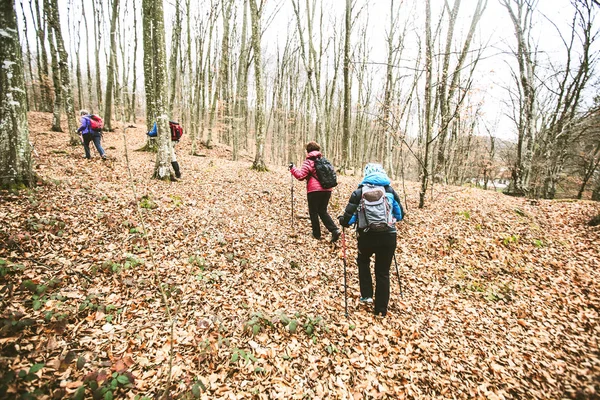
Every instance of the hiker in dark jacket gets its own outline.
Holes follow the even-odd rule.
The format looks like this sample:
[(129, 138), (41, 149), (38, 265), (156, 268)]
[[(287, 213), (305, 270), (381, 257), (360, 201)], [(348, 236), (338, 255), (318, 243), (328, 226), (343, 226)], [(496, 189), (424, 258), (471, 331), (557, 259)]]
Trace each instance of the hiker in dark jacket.
[[(178, 141), (173, 141), (172, 139), (170, 148), (171, 154), (171, 162), (173, 169), (174, 169), (176, 178), (181, 178), (181, 172), (179, 164), (177, 160), (176, 152), (175, 151), (175, 146), (180, 142)], [(151, 137), (157, 137), (158, 130), (156, 120), (153, 125), (153, 127), (151, 131), (147, 132), (147, 135)]]
[(81, 120), (81, 126), (77, 129), (77, 133), (80, 135), (81, 141), (84, 147), (85, 155), (85, 159), (91, 159), (90, 147), (88, 146), (92, 140), (99, 154), (104, 161), (107, 158), (104, 150), (101, 145), (101, 132), (92, 130), (90, 123), (90, 113), (86, 110), (80, 110)]
[(291, 173), (297, 180), (307, 180), (307, 197), (313, 237), (317, 239), (321, 239), (321, 230), (319, 217), (327, 229), (332, 234), (331, 243), (335, 242), (339, 239), (341, 232), (329, 214), (327, 210), (333, 188), (326, 189), (322, 187), (317, 177), (315, 166), (315, 160), (321, 157), (320, 147), (316, 142), (312, 141), (306, 144), (307, 156), (302, 166), (299, 169), (292, 164), (288, 165)]
[(360, 291), (361, 295), (360, 302), (369, 304), (373, 302), (373, 286), (370, 265), (371, 256), (375, 253), (375, 281), (376, 285), (374, 311), (375, 315), (386, 316), (389, 299), (390, 285), (389, 272), (396, 246), (396, 233), (395, 222), (400, 221), (404, 214), (399, 197), (390, 184), (390, 180), (380, 164), (368, 163), (365, 168), (363, 180), (357, 189), (353, 192), (342, 216), (338, 217), (340, 224), (344, 227), (348, 227), (362, 218), (358, 216), (359, 208), (363, 194), (363, 188), (375, 186), (384, 188), (386, 200), (391, 210), (391, 223), (377, 230), (357, 224), (358, 244), (358, 250), (357, 263), (359, 271)]

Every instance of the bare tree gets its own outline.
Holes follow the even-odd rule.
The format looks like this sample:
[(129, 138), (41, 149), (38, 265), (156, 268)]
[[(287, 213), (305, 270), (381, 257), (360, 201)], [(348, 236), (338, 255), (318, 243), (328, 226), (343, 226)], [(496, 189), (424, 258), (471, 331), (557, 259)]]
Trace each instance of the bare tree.
[[(41, 90), (41, 106), (40, 111), (47, 112), (51, 110), (50, 106), (52, 103), (52, 96), (49, 72), (48, 67), (48, 57), (46, 49), (46, 30), (44, 13), (40, 14), (40, 1), (44, 0), (30, 0), (30, 8), (33, 20), (36, 24), (37, 42), (37, 59), (38, 73)], [(35, 7), (35, 14), (33, 10)]]
[[(597, 52), (593, 52), (592, 47), (598, 34), (593, 27), (593, 4), (588, 0), (571, 0), (575, 10), (569, 38), (561, 37), (566, 51), (566, 61), (564, 69), (554, 72), (550, 81), (554, 78), (558, 81), (556, 87), (549, 88), (554, 106), (550, 111), (547, 125), (542, 128), (534, 156), (534, 173), (539, 178), (535, 181), (541, 181), (542, 187), (536, 187), (534, 193), (545, 198), (554, 198), (556, 194), (556, 186), (569, 155), (568, 148), (577, 133), (575, 126), (579, 117), (578, 110), (581, 104), (582, 93), (589, 81), (598, 58)], [(577, 40), (581, 41), (578, 48), (574, 45)], [(542, 168), (535, 169), (538, 164)], [(548, 86), (547, 80), (543, 81)]]
[(34, 182), (32, 171), (31, 148), (29, 137), (23, 66), (18, 30), (16, 11), (14, 7), (14, 0), (2, 0), (0, 4), (0, 23), (2, 35), (0, 42), (0, 57), (3, 61), (3, 66), (0, 70), (0, 90), (3, 94), (0, 98), (0, 188), (18, 188), (22, 186), (32, 186)]
[(425, 66), (426, 74), (425, 78), (424, 113), (424, 117), (423, 151), (423, 161), (420, 165), (421, 167), (420, 174), (421, 186), (419, 194), (419, 208), (423, 208), (425, 203), (425, 198), (429, 181), (429, 162), (432, 131), (432, 75), (433, 63), (432, 52), (431, 17), (431, 4), (430, 0), (426, 0), (425, 4), (426, 12), (426, 35)]
[(343, 68), (344, 82), (344, 101), (343, 105), (344, 109), (343, 116), (343, 129), (341, 155), (341, 171), (344, 172), (349, 168), (350, 148), (351, 113), (352, 104), (351, 93), (351, 88), (352, 84), (350, 70), (350, 54), (351, 42), (352, 22), (351, 18), (352, 12), (352, 0), (346, 0), (345, 13), (345, 28), (344, 51), (344, 64)]
[(506, 8), (513, 24), (517, 41), (517, 48), (514, 53), (518, 64), (518, 73), (514, 74), (515, 79), (519, 92), (516, 122), (518, 135), (517, 146), (517, 153), (515, 164), (512, 168), (511, 192), (518, 195), (529, 194), (534, 143), (535, 137), (535, 112), (536, 92), (534, 82), (536, 65), (535, 52), (530, 40), (533, 13), (538, 0), (500, 0), (501, 4)]
[[(146, 32), (148, 28), (147, 24), (151, 21), (153, 30), (151, 35), (144, 35), (144, 58), (146, 64), (147, 58), (151, 57), (154, 62), (153, 70), (154, 74), (153, 79), (153, 99), (154, 109), (158, 131), (158, 142), (156, 162), (153, 176), (154, 178), (164, 180), (175, 179), (173, 170), (171, 164), (171, 144), (169, 127), (168, 123), (170, 114), (167, 106), (168, 102), (167, 83), (167, 63), (166, 46), (164, 28), (164, 16), (162, 0), (144, 0), (142, 4), (142, 11), (144, 23), (144, 29)], [(146, 54), (147, 50), (151, 54)], [(150, 43), (146, 42), (151, 39)]]
[(262, 1), (257, 5), (257, 0), (249, 0), (252, 31), (252, 45), (254, 57), (254, 66), (256, 97), (255, 135), (256, 149), (255, 156), (252, 168), (258, 171), (266, 171), (267, 167), (264, 160), (265, 120), (264, 92), (262, 70), (261, 32)]
[(104, 107), (105, 130), (112, 131), (112, 122), (111, 124), (112, 114), (113, 94), (115, 87), (115, 79), (117, 75), (116, 58), (117, 45), (116, 40), (117, 20), (119, 8), (119, 0), (112, 0), (111, 24), (110, 27), (110, 37), (109, 60), (107, 70), (107, 78)]
[[(299, 0), (292, 0), (292, 2), (297, 21), (298, 34), (302, 58), (307, 75), (310, 92), (308, 93), (310, 97), (306, 107), (311, 107), (311, 103), (310, 98), (312, 98), (312, 104), (314, 107), (316, 116), (314, 137), (322, 144), (324, 143), (322, 139), (322, 123), (323, 119), (322, 114), (321, 81), (321, 60), (322, 48), (317, 49), (314, 42), (315, 28), (314, 24), (316, 8), (316, 0), (312, 0), (312, 6), (309, 0), (306, 1), (306, 10), (304, 18), (301, 16)], [(306, 21), (306, 42), (303, 27), (303, 21)], [(306, 108), (306, 117), (310, 116), (310, 108)], [(320, 34), (322, 34), (322, 25), (320, 27)]]

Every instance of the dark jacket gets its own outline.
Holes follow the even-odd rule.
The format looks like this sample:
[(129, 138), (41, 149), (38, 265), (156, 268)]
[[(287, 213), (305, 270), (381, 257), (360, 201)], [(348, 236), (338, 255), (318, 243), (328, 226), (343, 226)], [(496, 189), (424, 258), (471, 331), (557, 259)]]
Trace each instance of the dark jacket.
[[(339, 221), (342, 226), (347, 227), (351, 225), (356, 221), (358, 208), (362, 197), (362, 189), (365, 184), (370, 184), (384, 187), (386, 194), (392, 205), (392, 214), (396, 221), (402, 220), (404, 215), (404, 211), (399, 197), (395, 191), (390, 185), (391, 182), (387, 176), (383, 174), (376, 173), (371, 175), (366, 176), (356, 190), (352, 194), (342, 217)], [(397, 232), (395, 226), (391, 226), (387, 231), (367, 232), (370, 234), (393, 233)], [(358, 223), (357, 226), (357, 231), (363, 234), (363, 230), (358, 228)]]

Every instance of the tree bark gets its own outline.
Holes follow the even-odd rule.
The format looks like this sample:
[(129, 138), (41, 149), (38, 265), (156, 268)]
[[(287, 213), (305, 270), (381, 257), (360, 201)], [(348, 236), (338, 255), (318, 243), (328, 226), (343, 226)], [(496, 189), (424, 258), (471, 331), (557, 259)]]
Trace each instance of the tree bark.
[[(36, 30), (37, 34), (37, 43), (38, 55), (37, 59), (38, 65), (38, 74), (40, 82), (41, 102), (40, 111), (47, 112), (51, 112), (52, 97), (52, 93), (48, 65), (48, 57), (46, 49), (46, 30), (44, 13), (40, 14), (40, 2), (45, 0), (35, 0), (35, 16), (34, 18), (37, 22), (37, 26)], [(33, 4), (30, 0), (30, 7), (33, 17)], [(42, 2), (42, 9), (44, 8)]]
[(104, 130), (109, 131), (113, 130), (111, 121), (112, 117), (112, 110), (113, 94), (115, 83), (114, 85), (116, 74), (116, 30), (119, 5), (119, 0), (112, 0), (111, 24), (110, 27), (110, 39), (109, 60), (107, 70), (107, 80), (105, 98), (104, 120), (105, 122)]
[(181, 41), (182, 21), (180, 0), (176, 0), (175, 5), (175, 12), (173, 30), (171, 44), (171, 51), (169, 63), (170, 89), (170, 94), (168, 108), (173, 114), (177, 89), (178, 75), (177, 62)]
[(233, 160), (237, 160), (239, 156), (240, 138), (241, 127), (247, 128), (247, 102), (248, 90), (247, 86), (248, 78), (248, 61), (247, 38), (247, 6), (248, 0), (244, 0), (242, 9), (243, 17), (240, 50), (240, 55), (237, 72), (237, 85), (235, 107), (235, 113), (236, 121), (233, 134), (233, 152), (232, 156)]
[(261, 19), (262, 9), (257, 8), (256, 0), (249, 0), (251, 17), (252, 33), (252, 44), (254, 55), (254, 67), (255, 77), (256, 99), (255, 133), (256, 143), (256, 149), (255, 156), (252, 168), (258, 171), (267, 171), (267, 167), (264, 160), (264, 140), (265, 136), (264, 127), (265, 123), (264, 108), (264, 89), (262, 81), (262, 63), (261, 40)]
[(68, 57), (65, 47), (62, 35), (57, 0), (49, 0), (48, 24), (52, 31), (56, 44), (56, 50), (58, 57), (58, 66), (60, 74), (60, 81), (59, 83), (62, 102), (67, 119), (67, 123), (71, 145), (76, 145), (80, 144), (79, 136), (76, 131), (77, 127), (76, 116), (73, 101), (73, 96), (71, 84)]
[(44, 15), (47, 22), (48, 28), (47, 32), (51, 59), (52, 78), (54, 95), (53, 106), (53, 114), (51, 131), (56, 132), (62, 132), (61, 123), (62, 95), (60, 80), (60, 72), (58, 58), (58, 54), (56, 48), (54, 36), (54, 29), (52, 29), (51, 23), (52, 13), (50, 0), (44, 0)]
[(350, 155), (351, 113), (352, 102), (351, 95), (351, 86), (352, 86), (350, 70), (350, 57), (352, 22), (351, 23), (352, 6), (351, 8), (352, 0), (346, 0), (345, 15), (345, 29), (344, 52), (344, 64), (343, 68), (344, 82), (344, 101), (343, 105), (344, 109), (343, 118), (343, 129), (341, 155), (341, 169), (343, 173), (350, 167), (349, 160)]
[[(164, 16), (162, 0), (145, 0), (143, 8), (144, 20), (148, 19), (153, 21), (154, 27), (152, 34), (152, 41), (151, 45), (152, 53), (151, 57), (155, 60), (154, 75), (154, 99), (156, 118), (158, 133), (157, 137), (158, 141), (157, 155), (155, 165), (153, 177), (162, 180), (170, 180), (175, 179), (173, 170), (171, 166), (171, 145), (169, 126), (170, 114), (167, 107), (168, 103), (167, 78), (167, 63), (166, 46), (164, 26)], [(146, 42), (144, 46), (146, 49)]]
[(3, 66), (0, 70), (0, 93), (4, 93), (0, 98), (0, 189), (17, 189), (21, 187), (28, 187), (34, 185), (34, 179), (32, 171), (31, 146), (29, 140), (26, 100), (22, 57), (18, 31), (16, 11), (14, 7), (14, 0), (1, 0), (0, 5), (0, 37), (0, 58), (3, 62)]
[(423, 208), (425, 203), (425, 198), (429, 180), (429, 161), (432, 132), (431, 110), (432, 102), (432, 62), (431, 17), (431, 7), (430, 0), (426, 0), (426, 50), (425, 61), (426, 75), (425, 79), (424, 116), (424, 150), (423, 163), (421, 164), (420, 171), (421, 186), (419, 196), (419, 208)]
[[(96, 5), (96, 0), (92, 0), (93, 21), (96, 21), (93, 23), (94, 33), (94, 38), (95, 52), (94, 52), (96, 75), (96, 87), (97, 109), (100, 113), (103, 111), (102, 90), (101, 74), (100, 63), (100, 43), (102, 34), (101, 33), (101, 17), (99, 12), (97, 12)], [(100, 6), (101, 9), (101, 3)]]

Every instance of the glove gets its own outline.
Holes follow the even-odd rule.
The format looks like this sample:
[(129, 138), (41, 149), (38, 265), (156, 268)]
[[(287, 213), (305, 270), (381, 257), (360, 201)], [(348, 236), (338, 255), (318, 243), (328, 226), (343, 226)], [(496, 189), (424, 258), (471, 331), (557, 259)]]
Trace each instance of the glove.
[(346, 223), (344, 223), (344, 217), (345, 216), (341, 215), (337, 217), (339, 224), (343, 227), (348, 227), (350, 226)]
[(288, 166), (288, 170), (291, 170), (294, 166), (293, 162), (292, 164), (291, 162)]

